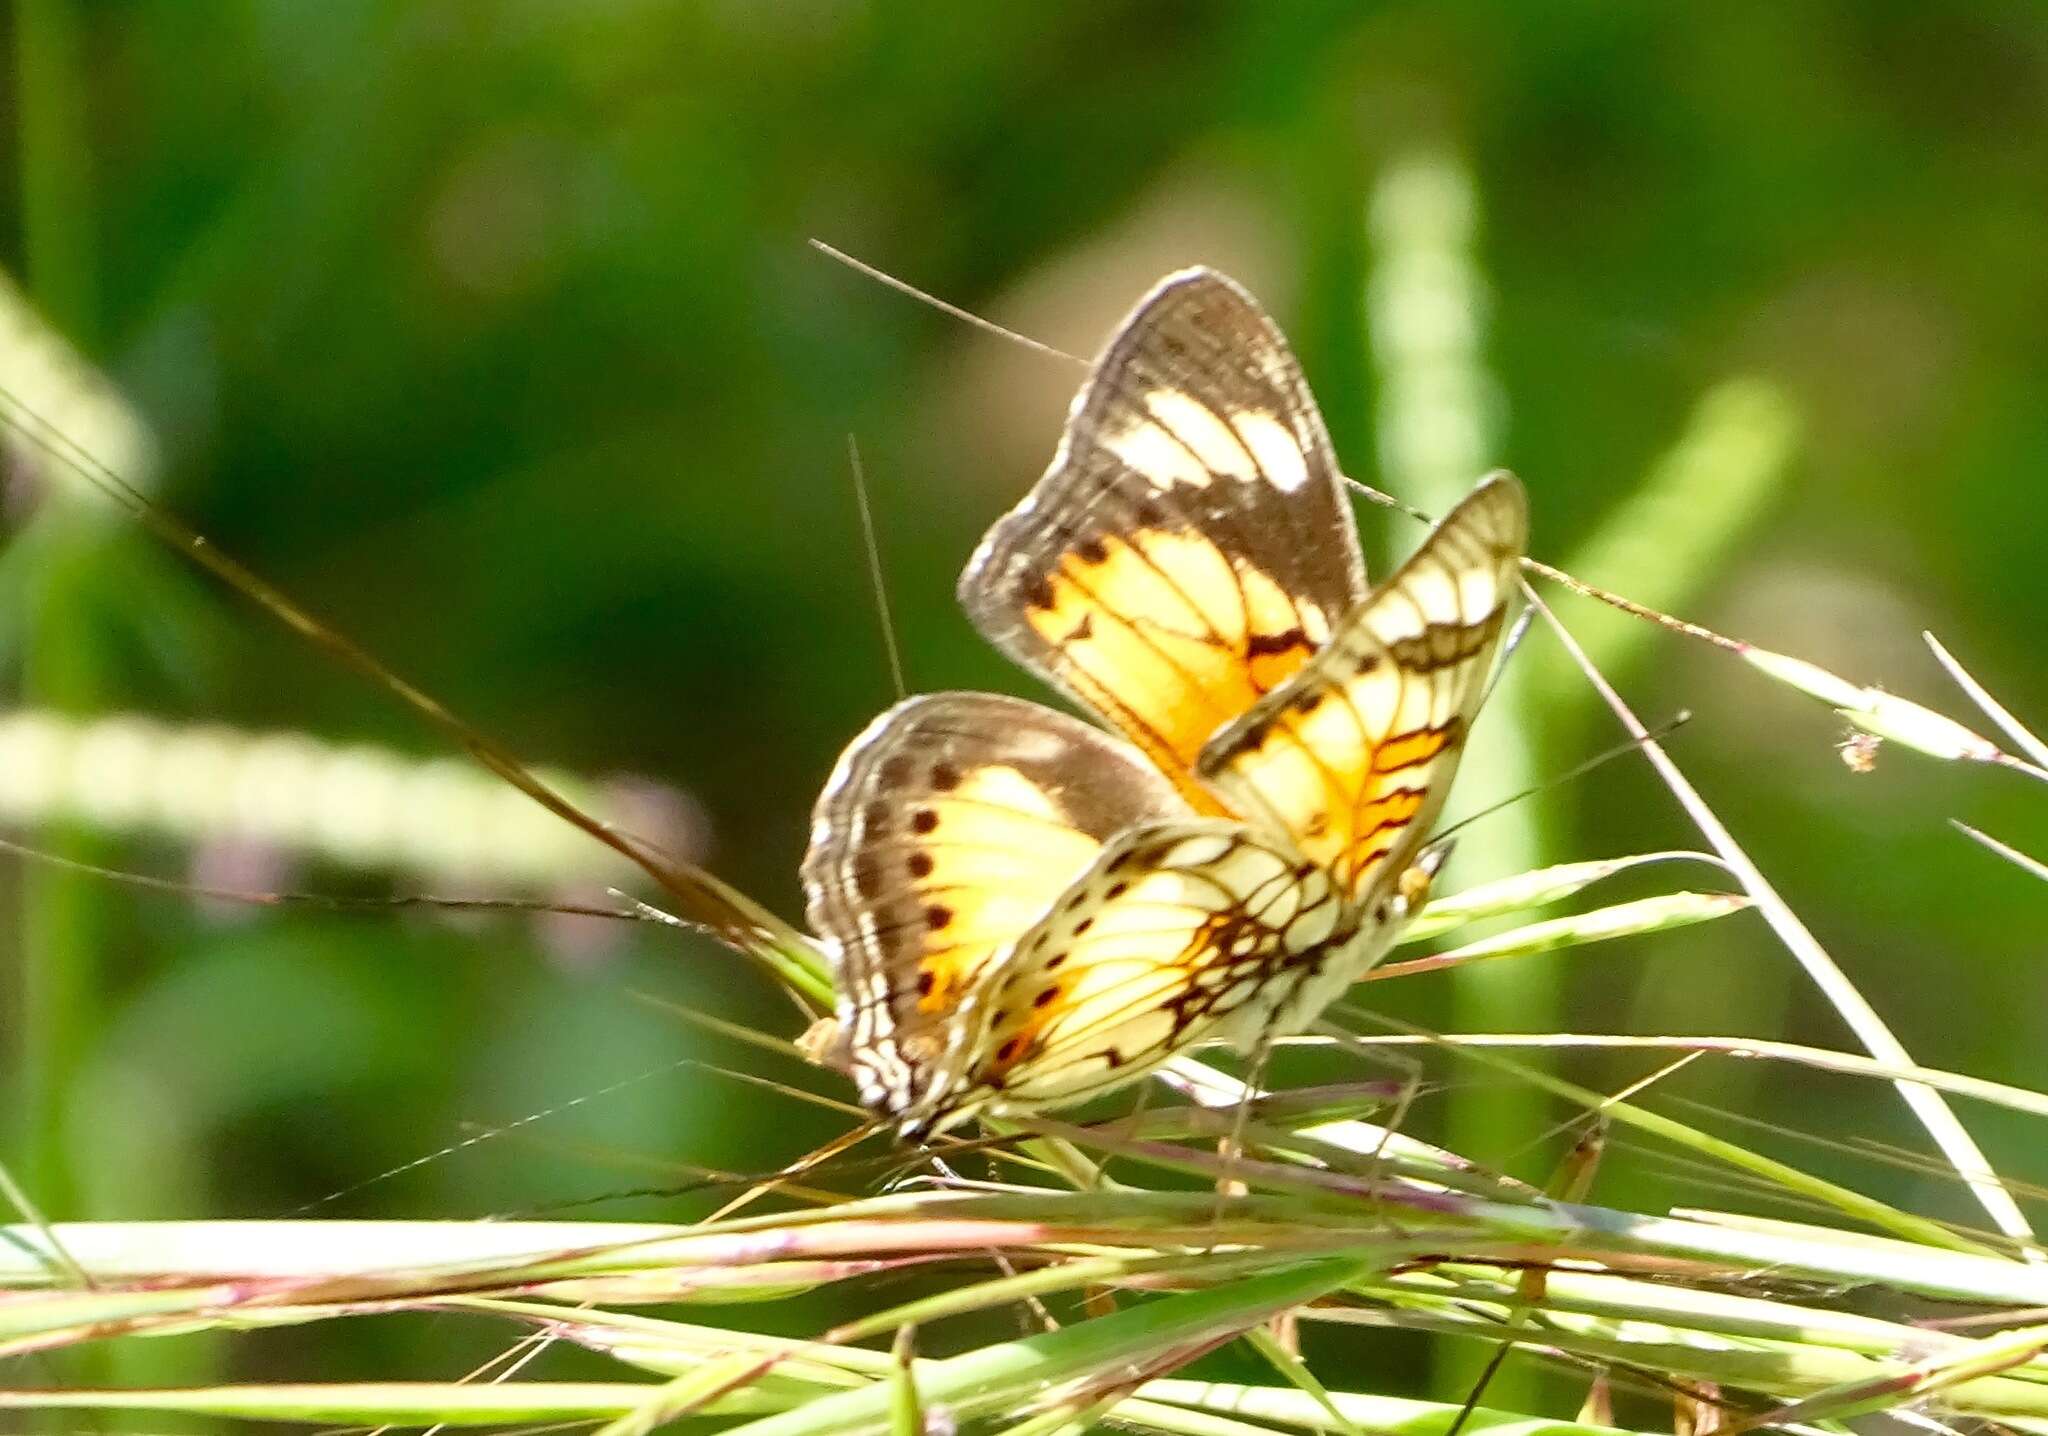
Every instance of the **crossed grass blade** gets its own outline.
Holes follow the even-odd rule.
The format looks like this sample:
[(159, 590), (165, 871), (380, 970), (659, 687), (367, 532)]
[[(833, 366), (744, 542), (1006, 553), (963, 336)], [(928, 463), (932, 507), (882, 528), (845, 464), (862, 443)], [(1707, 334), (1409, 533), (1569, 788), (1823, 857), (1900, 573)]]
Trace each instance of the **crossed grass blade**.
[[(1537, 1216), (1540, 1206), (1500, 1200), (1482, 1203), (1468, 1193), (1412, 1191), (1389, 1184), (1403, 1172), (1373, 1172), (1376, 1184), (1354, 1183), (1339, 1194), (1349, 1202), (1332, 1224), (1330, 1191), (1277, 1162), (1238, 1173), (1268, 1182), (1277, 1193), (1234, 1204), (1222, 1226), (1206, 1221), (1213, 1200), (1205, 1195), (1177, 1205), (1169, 1194), (1141, 1193), (1121, 1206), (1101, 1207), (1102, 1195), (1044, 1194), (1007, 1199), (1020, 1205), (999, 1208), (986, 1199), (930, 1191), (828, 1212), (808, 1221), (783, 1215), (680, 1235), (729, 1242), (725, 1247), (675, 1249), (668, 1234), (629, 1239), (634, 1253), (617, 1267), (618, 1253), (593, 1253), (584, 1243), (599, 1233), (581, 1227), (562, 1233), (558, 1249), (507, 1264), (501, 1251), (449, 1272), (444, 1261), (426, 1266), (385, 1265), (317, 1273), (288, 1290), (262, 1280), (224, 1287), (195, 1267), (191, 1287), (147, 1292), (151, 1305), (119, 1304), (137, 1292), (38, 1293), (11, 1313), (25, 1323), (23, 1336), (73, 1342), (133, 1332), (256, 1320), (318, 1320), (347, 1312), (413, 1307), (439, 1309), (491, 1300), (475, 1294), (511, 1282), (561, 1293), (569, 1284), (662, 1270), (696, 1252), (698, 1273), (745, 1270), (756, 1278), (771, 1265), (761, 1254), (772, 1251), (809, 1253), (819, 1262), (809, 1270), (816, 1280), (847, 1280), (881, 1269), (864, 1263), (901, 1259), (972, 1260), (992, 1245), (1066, 1263), (1110, 1262), (1041, 1279), (1049, 1292), (1119, 1274), (1133, 1287), (1159, 1276), (1146, 1262), (1185, 1274), (1179, 1255), (1148, 1243), (1266, 1242), (1257, 1259), (1278, 1263), (1246, 1280), (1265, 1280), (1274, 1299), (1295, 1294), (1285, 1309), (1303, 1309), (1325, 1320), (1362, 1313), (1468, 1336), (1484, 1329), (1468, 1313), (1441, 1303), (1429, 1313), (1409, 1309), (1386, 1295), (1411, 1273), (1386, 1273), (1369, 1263), (1319, 1292), (1311, 1290), (1331, 1269), (1302, 1259), (1302, 1246), (1358, 1239), (1359, 1205), (1399, 1192), (1434, 1221), (1462, 1220), (1450, 1237), (1474, 1255), (1510, 1248), (1551, 1260), (1571, 1257), (1624, 1269), (1650, 1255), (1659, 1263), (1643, 1271), (1736, 1281), (1763, 1266), (1807, 1280), (1888, 1282), (1904, 1292), (1972, 1292), (1962, 1299), (1996, 1303), (2048, 1297), (2020, 1264), (1967, 1252), (1922, 1250), (1958, 1245), (1954, 1235), (1896, 1220), (1897, 1214), (1850, 1203), (1857, 1215), (1888, 1220), (1917, 1241), (1877, 1249), (1841, 1246), (1835, 1234), (1732, 1231), (1707, 1224), (1673, 1227), (1668, 1219), (1649, 1219), (1591, 1209), (1574, 1209), (1546, 1227)], [(940, 1407), (970, 1379), (1002, 1379), (1024, 1386), (1071, 1379), (1082, 1384), (1078, 1400), (1107, 1400), (1085, 1394), (1111, 1364), (1179, 1359), (1258, 1320), (1255, 1309), (1235, 1287), (1226, 1292), (1170, 1293), (1121, 1313), (1075, 1324), (1068, 1342), (1004, 1343), (946, 1363), (919, 1363), (911, 1368), (919, 1393)], [(695, 1401), (703, 1409), (738, 1413), (749, 1402), (842, 1403), (821, 1417), (814, 1411), (778, 1409), (785, 1430), (856, 1429), (814, 1423), (850, 1416), (858, 1421), (899, 1419), (865, 1389), (824, 1396), (778, 1388), (797, 1358), (785, 1354), (749, 1381), (745, 1363), (709, 1364), (682, 1373), (698, 1384), (682, 1392), (637, 1386), (621, 1391), (586, 1389), (585, 1413), (639, 1418)], [(1693, 1370), (1734, 1385), (1838, 1399), (1813, 1382), (1848, 1380), (1841, 1368), (1799, 1361), (1806, 1347), (1770, 1353), (1767, 1361), (1681, 1359), (1685, 1342), (1636, 1342), (1617, 1326), (1557, 1334), (1556, 1345), (1624, 1365)], [(239, 1414), (353, 1410), (357, 1419), (397, 1411), (404, 1394), (393, 1387), (330, 1388), (365, 1403), (354, 1407), (317, 1407), (313, 1389), (271, 1387), (186, 1394), (186, 1410), (224, 1410), (246, 1397)], [(1925, 1382), (1925, 1387), (1965, 1411), (2027, 1417), (2036, 1413), (2012, 1388), (2040, 1379), (2032, 1358), (2016, 1367), (2026, 1381), (1979, 1375), (1950, 1387)], [(545, 1392), (537, 1382), (515, 1388), (468, 1386), (436, 1420), (538, 1419)], [(315, 1224), (291, 1238), (320, 1247), (348, 1244), (347, 1224)], [(1036, 1293), (990, 1282), (974, 1291), (980, 1305)], [(65, 1227), (60, 1238), (89, 1251), (85, 1264), (98, 1274), (93, 1231)], [(1340, 1287), (1381, 1307), (1312, 1305)], [(1047, 1235), (1042, 1220), (1050, 1205), (1074, 1223)], [(1321, 1394), (1343, 1410), (1370, 1397), (1335, 1391)], [(1161, 1399), (1146, 1385), (1128, 1406), (1148, 1412)], [(1329, 1139), (1332, 1126), (1346, 1131), (1356, 1118), (1332, 1113), (1317, 1140)], [(1088, 1249), (1099, 1244), (1134, 1253), (1125, 1259), (1091, 1256)], [(750, 1299), (768, 1300), (781, 1283), (754, 1281)], [(78, 1300), (69, 1311), (45, 1306), (37, 1330), (36, 1302)], [(1202, 1172), (1208, 1154), (1186, 1148), (1188, 1169)], [(130, 1408), (173, 1409), (147, 1405), (148, 1393), (131, 1393)], [(1087, 1176), (1066, 1160), (1041, 1169)], [(1980, 1352), (1951, 1366), (1962, 1371), (1970, 1359), (2003, 1359)], [(1281, 1146), (1286, 1133), (1261, 1134), (1269, 1146)], [(239, 1229), (222, 1237), (238, 1244), (253, 1234)], [(1369, 1149), (1376, 1156), (1388, 1143), (1380, 1131)], [(1315, 1393), (1274, 1389), (1280, 1397), (1315, 1397)], [(1089, 1138), (1067, 1137), (1069, 1151), (1081, 1150)], [(1576, 1100), (1602, 1106), (1598, 1094), (1579, 1093)], [(724, 1264), (704, 1257), (713, 1249), (724, 1252)], [(1687, 1331), (1712, 1330), (1712, 1316)], [(121, 1407), (124, 1398), (107, 1397), (104, 1407)], [(33, 1251), (33, 1234), (15, 1234)], [(1194, 1383), (1176, 1383), (1173, 1389), (1185, 1395)], [(788, 1277), (787, 1259), (771, 1276)], [(44, 1404), (93, 1404), (50, 1398)], [(621, 1402), (599, 1413), (595, 1402)], [(925, 1373), (936, 1372), (936, 1385), (926, 1386)], [(1659, 1289), (1644, 1285), (1645, 1301)], [(1182, 1298), (1212, 1297), (1205, 1305)], [(1299, 1168), (1299, 1152), (1287, 1156)]]
[[(1411, 1189), (1382, 1178), (1371, 1204), (1297, 1195), (1235, 1201), (1221, 1231), (1206, 1224), (1214, 1199), (1208, 1192), (983, 1196), (927, 1192), (848, 1205), (825, 1213), (734, 1222), (715, 1230), (560, 1224), (144, 1224), (128, 1232), (129, 1282), (148, 1282), (148, 1310), (120, 1305), (136, 1291), (26, 1293), (11, 1305), (16, 1320), (82, 1340), (126, 1332), (328, 1319), (352, 1311), (426, 1309), (519, 1321), (616, 1356), (637, 1368), (719, 1384), (738, 1373), (737, 1351), (759, 1375), (719, 1393), (708, 1408), (731, 1413), (783, 1404), (787, 1430), (863, 1429), (886, 1414), (880, 1354), (837, 1343), (751, 1338), (728, 1330), (490, 1293), (684, 1263), (709, 1273), (804, 1258), (922, 1253), (972, 1259), (994, 1243), (1044, 1269), (895, 1309), (834, 1335), (850, 1340), (1016, 1300), (1028, 1285), (1039, 1294), (1111, 1283), (1137, 1304), (1041, 1339), (1002, 1343), (917, 1369), (923, 1399), (971, 1412), (977, 1399), (1007, 1399), (1252, 1321), (1281, 1303), (1314, 1321), (1379, 1324), (1476, 1337), (1496, 1330), (1522, 1294), (1516, 1264), (1537, 1260), (1548, 1266), (1534, 1341), (1591, 1359), (1695, 1376), (1800, 1399), (1861, 1379), (1889, 1378), (1916, 1327), (1830, 1309), (1829, 1287), (1884, 1286), (1986, 1307), (2048, 1303), (2048, 1277), (2020, 1262), (1820, 1230), (1762, 1232), (1541, 1200), (1507, 1203)], [(547, 1404), (548, 1390), (458, 1397), (449, 1390), (384, 1386), (370, 1406), (359, 1387), (106, 1394), (105, 1409), (181, 1409), (326, 1419), (397, 1419), (407, 1399), (423, 1419), (494, 1419)], [(2048, 1366), (2034, 1353), (2000, 1376), (1972, 1366), (1990, 1347), (1950, 1335), (1934, 1338), (1957, 1382), (1936, 1391), (1955, 1412), (2041, 1417), (2048, 1411)], [(111, 1273), (122, 1232), (84, 1226), (61, 1233), (84, 1262)], [(167, 1248), (182, 1238), (182, 1261), (212, 1279), (175, 1291)], [(1748, 1281), (1763, 1270), (1782, 1296), (1717, 1293), (1714, 1282)], [(88, 1392), (9, 1395), (15, 1405), (91, 1405)], [(1376, 1254), (1332, 1267), (1325, 1253), (1363, 1242)], [(645, 1403), (675, 1391), (663, 1386), (607, 1393)], [(1250, 1183), (1280, 1178), (1248, 1160), (1234, 1170)], [(390, 1259), (432, 1248), (442, 1257), (426, 1268)], [(871, 1383), (839, 1398), (820, 1389), (854, 1377)], [(1418, 1258), (1447, 1247), (1474, 1254), (1461, 1261)], [(1225, 1257), (1194, 1260), (1210, 1246), (1227, 1247)], [(1556, 1266), (1565, 1257), (1601, 1271)]]

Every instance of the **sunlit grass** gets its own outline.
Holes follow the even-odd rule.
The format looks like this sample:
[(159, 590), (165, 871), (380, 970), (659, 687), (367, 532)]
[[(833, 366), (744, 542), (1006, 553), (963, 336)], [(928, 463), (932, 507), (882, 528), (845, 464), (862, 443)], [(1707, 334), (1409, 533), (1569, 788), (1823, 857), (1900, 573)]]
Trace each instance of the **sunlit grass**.
[[(2048, 1432), (2048, 1332), (2000, 1325), (2048, 1302), (2048, 1266), (2034, 1259), (2023, 1214), (1938, 1095), (1964, 1096), (2040, 1120), (2048, 1096), (1916, 1066), (1881, 1026), (1861, 1026), (1871, 1056), (1735, 1037), (1637, 1039), (1581, 1033), (1554, 1007), (1527, 1034), (1393, 1032), (1360, 1011), (1296, 1044), (1349, 1058), (1398, 1048), (1494, 1078), (1514, 1098), (1481, 1115), (1519, 1142), (1546, 1138), (1538, 1112), (1601, 1120), (1700, 1165), (1688, 1211), (1634, 1211), (1535, 1188), (1403, 1130), (1404, 1100), (1371, 1083), (1259, 1095), (1216, 1067), (1184, 1061), (1162, 1083), (1184, 1101), (1100, 1124), (1020, 1122), (973, 1143), (881, 1157), (879, 1138), (783, 1181), (725, 1183), (757, 1208), (689, 1226), (520, 1221), (37, 1223), (32, 1190), (10, 1190), (25, 1216), (0, 1242), (0, 1352), (21, 1357), (200, 1331), (231, 1339), (265, 1328), (428, 1313), (503, 1334), (508, 1359), (464, 1382), (196, 1383), (189, 1388), (0, 1392), (0, 1407), (352, 1424), (587, 1422), (621, 1434), (696, 1415), (751, 1433), (905, 1432), (967, 1421), (1048, 1433), (1101, 1417), (1131, 1429), (1227, 1436), (1281, 1429), (1447, 1431), (1461, 1407), (1352, 1389), (1343, 1353), (1388, 1331), (1424, 1334), (1484, 1356), (1504, 1340), (1583, 1384), (1622, 1391), (1641, 1430), (1673, 1428), (1656, 1402), (1717, 1406), (1723, 1425), (1824, 1423), (1891, 1407)], [(1982, 1232), (1901, 1207), (1830, 1175), (1667, 1115), (1649, 1078), (1619, 1094), (1557, 1076), (1551, 1058), (1634, 1041), (1671, 1048), (1677, 1061), (1775, 1060), (1849, 1080), (1898, 1083), (2002, 1230)], [(1448, 968), (1497, 973), (1504, 961), (1760, 911), (1844, 1011), (1875, 1017), (1696, 796), (1712, 854), (1655, 854), (1542, 868), (1438, 899), (1408, 936), (1433, 943), (1485, 918), (1520, 924), (1387, 965), (1383, 979)], [(1594, 574), (1660, 605), (1682, 606), (1766, 500), (1798, 427), (1780, 394), (1736, 379), (1703, 398), (1689, 430), (1585, 555)], [(1403, 225), (1400, 200), (1457, 211), (1443, 162), (1396, 176), (1378, 211), (1391, 240), (1414, 243), (1374, 292), (1413, 352), (1382, 355), (1391, 426), (1390, 475), (1439, 468), (1465, 484), (1489, 443), (1477, 323), (1458, 328), (1482, 288), (1468, 229)], [(0, 732), (32, 779), (0, 802), (27, 822), (88, 818), (202, 839), (233, 774), (264, 751), (244, 736), (35, 714)], [(275, 821), (329, 857), (362, 860), (402, 850), (435, 872), (440, 850), (396, 832), (396, 809), (414, 810), (438, 842), (470, 843), (469, 804), (487, 805), (507, 879), (575, 863), (556, 837), (534, 834), (442, 770), (357, 758), (353, 777), (332, 779), (339, 808), (287, 793)], [(1992, 762), (1929, 712), (1794, 660), (1748, 650), (1749, 661), (1893, 738)], [(1675, 890), (1536, 918), (1620, 870), (1681, 858), (1733, 877), (1739, 892)], [(760, 1337), (739, 1321), (824, 1290), (860, 1313), (808, 1338)], [(605, 1358), (610, 1379), (572, 1384), (524, 1376), (524, 1358), (557, 1343)], [(1200, 1382), (1172, 1373), (1240, 1340), (1273, 1376), (1266, 1384)], [(1620, 1430), (1479, 1405), (1465, 1429)], [(1543, 724), (1596, 689), (1578, 677), (1570, 698), (1525, 695), (1512, 712)], [(1614, 626), (1594, 658), (1628, 663), (1652, 630)], [(286, 756), (310, 772), (349, 758), (301, 738)], [(1695, 565), (1660, 561), (1675, 527), (1691, 527)], [(988, 1341), (968, 1319), (992, 1312), (1028, 1335)], [(1412, 321), (1433, 315), (1470, 342), (1433, 346)], [(1238, 1126), (1225, 1111), (1253, 1100), (1241, 1154), (1217, 1152)], [(904, 1300), (903, 1272), (926, 1275), (937, 1290)], [(1726, 1181), (1750, 1195), (1741, 1210), (1720, 1211)], [(1001, 1180), (966, 1180), (988, 1157)]]

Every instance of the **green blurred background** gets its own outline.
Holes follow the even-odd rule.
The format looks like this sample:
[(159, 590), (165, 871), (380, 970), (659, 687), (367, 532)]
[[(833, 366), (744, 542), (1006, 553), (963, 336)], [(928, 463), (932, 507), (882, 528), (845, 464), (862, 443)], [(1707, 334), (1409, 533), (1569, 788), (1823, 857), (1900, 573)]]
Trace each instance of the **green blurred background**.
[[(2048, 14), (2032, 4), (1555, 5), (130, 3), (15, 0), (0, 75), (0, 260), (50, 326), (114, 379), (156, 438), (153, 490), (197, 528), (525, 756), (587, 774), (629, 773), (639, 816), (787, 914), (811, 799), (842, 743), (893, 697), (862, 555), (846, 447), (859, 439), (910, 685), (1032, 690), (972, 635), (950, 593), (971, 544), (1046, 463), (1078, 371), (966, 327), (817, 255), (814, 235), (1028, 334), (1086, 355), (1159, 273), (1202, 260), (1244, 279), (1294, 338), (1349, 470), (1399, 489), (1502, 461), (1530, 484), (1539, 554), (1723, 629), (1978, 719), (1948, 687), (1917, 637), (1932, 628), (2023, 717), (2048, 712), (2037, 617), (2047, 605)], [(287, 1214), (412, 1216), (521, 1212), (791, 1160), (847, 1120), (711, 1069), (845, 1091), (783, 1059), (693, 1031), (660, 1002), (793, 1033), (791, 1010), (738, 960), (671, 931), (236, 910), (12, 868), (14, 917), (0, 936), (14, 1169), (58, 1218)], [(2038, 1083), (2048, 1020), (2042, 888), (1949, 830), (1956, 815), (2037, 853), (2048, 849), (2038, 789), (1888, 750), (1867, 777), (1836, 761), (1834, 719), (1712, 650), (1602, 628), (1615, 675), (1648, 716), (1695, 710), (1673, 750), (1741, 840), (1923, 1062)], [(0, 576), (0, 643), (22, 708), (297, 732), (429, 758), (446, 751), (389, 700), (182, 565), (100, 500), (55, 501), (47, 465), (15, 447)], [(1737, 1032), (1846, 1046), (1844, 1030), (1760, 922), (1734, 921), (1372, 994), (1408, 1019), (1463, 1029)], [(1890, 1090), (1720, 1066), (1673, 1082), (1670, 1111), (1704, 1100), (1745, 1140), (1946, 1217), (1977, 1217), (1950, 1181), (1803, 1139), (1926, 1145)], [(1451, 881), (1530, 863), (1698, 844), (1643, 765), (1623, 760), (1472, 831)], [(326, 860), (246, 842), (178, 843), (108, 822), (23, 826), (31, 840), (148, 872), (361, 893), (493, 883)], [(1539, 634), (1501, 720), (1506, 757), (1468, 770), (1454, 813), (1565, 768), (1615, 736)], [(1415, 1122), (1540, 1178), (1564, 1113), (1447, 1063)], [(1742, 1199), (1643, 1153), (1595, 1191), (1617, 1205)], [(2044, 1181), (2039, 1139), (2005, 1114), (1968, 1113), (1996, 1165)], [(351, 1356), (299, 1351), (291, 1373), (410, 1368), (405, 1333)], [(705, 1211), (700, 1195), (575, 1207), (605, 1217)], [(1607, 1055), (1566, 1064), (1611, 1089), (1652, 1065)], [(1366, 510), (1366, 546), (1381, 562), (1417, 534)], [(1394, 432), (1405, 403), (1450, 425), (1436, 449)], [(567, 1110), (413, 1167), (413, 1159), (564, 1103)], [(1392, 1353), (1384, 1389), (1431, 1384)], [(1716, 882), (1693, 869), (1630, 890)], [(602, 888), (586, 871), (541, 891)]]

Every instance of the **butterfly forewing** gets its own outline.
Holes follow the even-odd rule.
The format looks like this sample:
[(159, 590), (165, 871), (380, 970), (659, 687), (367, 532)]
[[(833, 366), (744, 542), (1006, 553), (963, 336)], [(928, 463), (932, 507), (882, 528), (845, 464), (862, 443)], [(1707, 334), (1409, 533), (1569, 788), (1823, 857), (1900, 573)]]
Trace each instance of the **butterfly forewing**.
[(981, 981), (988, 961), (1036, 923), (1095, 859), (1104, 841), (1130, 825), (1186, 811), (1172, 785), (1129, 746), (1083, 722), (1021, 700), (977, 693), (947, 693), (910, 699), (885, 713), (848, 747), (815, 807), (811, 844), (802, 867), (810, 923), (834, 948), (841, 1029), (864, 1101), (897, 1112), (930, 1088), (959, 1029), (959, 1006)]
[(1330, 869), (1345, 892), (1356, 898), (1371, 889), (1376, 879), (1396, 877), (1410, 863), (1439, 812), (1485, 687), (1526, 544), (1526, 502), (1520, 484), (1509, 475), (1491, 475), (1435, 528), (1416, 553), (1342, 623), (1329, 645), (1293, 678), (1216, 735), (1200, 758), (1201, 775), (1234, 809), (1292, 835), (1306, 857)]
[(1214, 271), (1195, 269), (1170, 276), (1142, 301), (1112, 340), (1076, 401), (1054, 462), (1030, 495), (992, 529), (961, 578), (960, 598), (976, 625), (998, 648), (1069, 692), (1124, 730), (1200, 810), (1220, 811), (1192, 773), (1209, 735), (1297, 671), (1365, 592), (1355, 528), (1320, 416), (1284, 338), (1246, 292)]
[(1143, 824), (1118, 836), (988, 978), (990, 988), (959, 1076), (961, 1104), (992, 1100), (1023, 1108), (1063, 1104), (1128, 1081), (1191, 1046), (1210, 1041), (1249, 1042), (1267, 1025), (1276, 1002), (1341, 946), (1352, 928), (1352, 914), (1326, 871), (1304, 860), (1284, 839), (1231, 821), (1202, 819)]
[(1378, 957), (1405, 918), (1409, 894), (1397, 885), (1441, 807), (1497, 649), (1525, 536), (1524, 496), (1512, 477), (1484, 480), (1385, 585), (1367, 594), (1352, 519), (1320, 419), (1285, 341), (1244, 291), (1212, 271), (1190, 270), (1162, 281), (1117, 332), (1077, 400), (1054, 463), (1030, 495), (992, 529), (961, 578), (960, 597), (985, 637), (1122, 729), (1132, 743), (1020, 701), (957, 693), (900, 704), (853, 744), (820, 802), (805, 873), (812, 921), (836, 951), (843, 1033), (863, 1098), (914, 1137), (982, 1110), (1037, 1111), (1094, 1096), (1205, 1042), (1256, 1045), (1307, 1025)]

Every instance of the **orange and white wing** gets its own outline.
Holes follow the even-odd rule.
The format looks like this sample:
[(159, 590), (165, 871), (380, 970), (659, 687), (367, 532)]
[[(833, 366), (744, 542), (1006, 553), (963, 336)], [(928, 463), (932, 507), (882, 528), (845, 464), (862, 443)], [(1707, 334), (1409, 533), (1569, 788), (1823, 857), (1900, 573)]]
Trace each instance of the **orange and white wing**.
[(816, 804), (810, 845), (801, 869), (810, 923), (834, 954), (840, 1034), (864, 1102), (890, 1115), (917, 1105), (944, 1075), (944, 1059), (961, 1044), (961, 1008), (991, 959), (1032, 927), (1089, 866), (1110, 836), (1135, 824), (1187, 811), (1171, 785), (1128, 745), (1077, 719), (1016, 699), (971, 692), (914, 697), (887, 711), (848, 747)]
[(1527, 534), (1526, 498), (1517, 479), (1502, 472), (1488, 477), (1437, 526), (1408, 560), (1340, 625), (1330, 643), (1290, 680), (1213, 738), (1200, 757), (1202, 779), (1243, 815), (1291, 835), (1307, 858), (1330, 869), (1349, 898), (1363, 900), (1377, 877), (1396, 878), (1410, 865), (1440, 811), (1487, 681), (1515, 588)]
[(1221, 809), (1193, 775), (1198, 754), (1211, 735), (1297, 671), (1366, 592), (1354, 521), (1315, 401), (1282, 335), (1246, 291), (1213, 270), (1191, 269), (1168, 277), (1143, 299), (1112, 339), (1077, 398), (1053, 464), (1027, 497), (991, 529), (961, 578), (958, 595), (973, 621), (990, 642), (1121, 728), (1202, 812)]
[(945, 1107), (960, 1113), (986, 1105), (1029, 1111), (1079, 1101), (1135, 1079), (1190, 1047), (1220, 1040), (1247, 1047), (1270, 1027), (1276, 1010), (1344, 948), (1355, 918), (1326, 871), (1302, 859), (1283, 838), (1230, 820), (1190, 819), (1145, 824), (1117, 835), (1053, 909), (987, 974), (972, 1037)]

